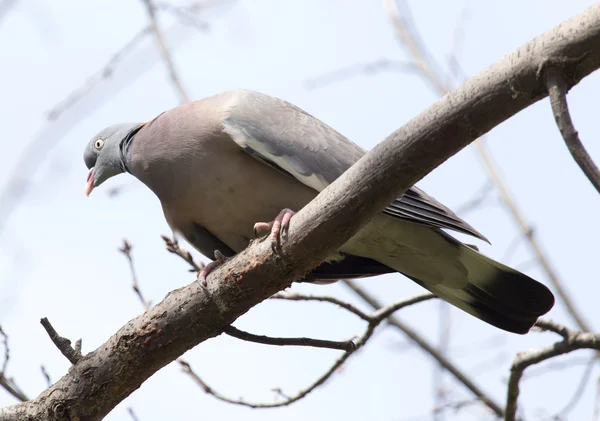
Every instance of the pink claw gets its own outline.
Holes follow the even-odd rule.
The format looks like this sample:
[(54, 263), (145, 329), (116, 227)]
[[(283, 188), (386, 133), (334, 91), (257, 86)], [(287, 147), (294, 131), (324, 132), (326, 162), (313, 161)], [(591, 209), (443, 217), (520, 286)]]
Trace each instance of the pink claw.
[(198, 274), (197, 280), (200, 282), (201, 287), (206, 288), (207, 286), (207, 277), (211, 272), (224, 263), (229, 259), (222, 253), (218, 250), (214, 251), (215, 260), (202, 267)]
[(286, 209), (281, 210), (277, 216), (273, 221), (267, 223), (265, 222), (259, 222), (254, 225), (254, 233), (258, 238), (258, 233), (262, 231), (270, 231), (268, 238), (271, 243), (272, 249), (274, 253), (277, 253), (281, 245), (281, 241), (286, 239), (289, 228), (289, 224), (292, 217), (296, 212), (290, 209), (284, 208)]

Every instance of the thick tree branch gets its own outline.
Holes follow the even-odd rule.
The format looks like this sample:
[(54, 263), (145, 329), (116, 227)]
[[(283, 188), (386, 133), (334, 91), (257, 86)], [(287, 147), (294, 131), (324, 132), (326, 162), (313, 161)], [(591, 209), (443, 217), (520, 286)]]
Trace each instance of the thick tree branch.
[(573, 158), (586, 176), (600, 194), (600, 171), (589, 155), (581, 141), (572, 121), (567, 101), (567, 93), (569, 86), (565, 77), (559, 69), (554, 66), (550, 66), (545, 69), (546, 84), (549, 94), (553, 114), (560, 132)]
[(538, 77), (538, 69), (548, 61), (586, 55), (567, 69), (574, 84), (600, 66), (600, 5), (595, 5), (576, 17), (565, 22), (510, 54), (441, 99), (377, 146), (292, 218), (288, 240), (282, 245), (279, 255), (273, 255), (267, 242), (256, 242), (208, 276), (208, 288), (200, 289), (195, 281), (168, 294), (163, 301), (125, 325), (104, 344), (80, 359), (65, 376), (33, 400), (0, 410), (0, 419), (77, 419), (81, 421), (100, 420), (155, 372), (198, 344), (221, 333), (250, 308), (299, 279), (336, 250), (388, 204), (449, 157), (492, 128), (545, 96), (547, 92)]
[[(563, 302), (570, 314), (579, 326), (581, 330), (590, 331), (590, 326), (578, 310), (548, 258), (535, 237), (531, 228), (510, 192), (508, 187), (486, 146), (485, 138), (483, 137), (473, 144), (490, 178), (496, 186), (507, 209), (528, 241), (536, 257), (537, 261), (547, 275), (557, 294)], [(427, 49), (422, 43), (418, 32), (407, 17), (402, 15), (397, 5), (397, 0), (385, 0), (385, 5), (397, 38), (400, 43), (409, 52), (416, 67), (435, 92), (440, 95), (445, 95), (451, 90), (451, 86), (446, 82), (443, 74), (437, 70), (437, 66)], [(551, 59), (541, 64), (537, 74), (539, 83), (543, 83), (539, 78), (541, 74), (540, 70), (545, 68), (546, 64), (557, 63), (564, 63), (566, 73), (569, 74), (570, 70), (582, 56), (576, 54), (588, 54), (586, 49), (572, 51), (559, 57), (555, 61)], [(514, 95), (521, 95), (520, 85), (507, 80), (507, 86), (514, 90)], [(533, 43), (539, 40), (543, 43), (549, 43), (553, 41), (537, 38)], [(459, 63), (455, 60), (454, 67), (460, 69)], [(571, 86), (577, 83), (578, 79), (572, 79)], [(545, 45), (537, 44), (537, 48), (544, 49)]]
[(580, 349), (587, 349), (600, 350), (600, 334), (574, 331), (549, 320), (540, 320), (535, 324), (538, 328), (556, 333), (563, 337), (563, 340), (541, 349), (521, 353), (517, 355), (511, 367), (511, 373), (509, 377), (505, 421), (514, 421), (516, 417), (517, 405), (518, 397), (520, 392), (519, 383), (523, 375), (524, 370), (532, 365), (540, 363), (548, 359)]

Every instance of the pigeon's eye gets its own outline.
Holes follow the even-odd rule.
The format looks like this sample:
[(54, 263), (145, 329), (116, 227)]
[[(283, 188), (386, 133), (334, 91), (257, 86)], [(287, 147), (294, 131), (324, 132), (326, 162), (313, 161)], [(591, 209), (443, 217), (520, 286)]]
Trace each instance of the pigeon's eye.
[(94, 143), (94, 148), (97, 150), (101, 150), (104, 145), (104, 139), (100, 138), (97, 138)]

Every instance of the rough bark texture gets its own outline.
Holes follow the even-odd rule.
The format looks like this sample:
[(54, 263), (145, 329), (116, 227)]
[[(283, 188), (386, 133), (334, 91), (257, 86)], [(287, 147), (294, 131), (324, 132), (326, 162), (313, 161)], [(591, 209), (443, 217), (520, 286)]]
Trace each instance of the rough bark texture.
[(400, 194), (449, 157), (492, 128), (546, 95), (543, 72), (548, 63), (560, 68), (572, 86), (600, 66), (600, 5), (595, 5), (580, 15), (562, 24), (520, 48), (444, 97), (376, 147), (293, 218), (290, 230), (290, 240), (284, 243), (280, 256), (273, 255), (267, 243), (256, 243), (209, 276), (209, 287), (203, 291), (195, 283), (172, 292), (159, 304), (126, 324), (103, 345), (80, 359), (58, 382), (31, 401), (0, 409), (0, 420), (70, 420), (87, 421), (100, 420), (155, 372), (191, 348), (207, 339), (218, 335), (237, 318), (252, 307), (303, 275), (360, 229), (372, 217)]

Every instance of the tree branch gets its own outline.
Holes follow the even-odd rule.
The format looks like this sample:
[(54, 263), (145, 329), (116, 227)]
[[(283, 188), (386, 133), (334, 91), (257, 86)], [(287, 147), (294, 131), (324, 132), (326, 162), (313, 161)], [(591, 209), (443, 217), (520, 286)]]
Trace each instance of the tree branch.
[[(284, 395), (279, 388), (274, 390), (279, 391), (279, 395), (284, 397), (284, 400), (276, 403), (258, 403), (248, 402), (240, 398), (236, 399), (228, 397), (214, 390), (197, 375), (192, 369), (188, 363), (183, 362), (184, 369), (203, 390), (217, 399), (229, 403), (254, 408), (270, 408), (286, 406), (291, 404), (305, 397), (332, 377), (354, 352), (363, 347), (372, 336), (377, 326), (387, 317), (394, 312), (411, 305), (419, 303), (436, 297), (431, 294), (423, 294), (418, 296), (407, 299), (378, 310), (369, 315), (365, 315), (364, 320), (368, 321), (368, 326), (363, 334), (356, 342), (348, 341), (351, 345), (347, 346), (346, 352), (322, 375), (308, 387), (291, 396)], [(312, 301), (329, 302), (333, 303), (338, 300), (323, 297), (294, 295), (294, 301)], [(256, 342), (280, 345), (272, 340), (282, 341), (280, 338), (268, 338), (269, 342), (261, 340), (257, 340)], [(243, 340), (247, 333), (237, 331), (235, 336)], [(352, 312), (351, 307), (341, 306)], [(286, 299), (286, 296), (278, 296), (279, 299)], [(228, 330), (233, 327), (229, 327), (225, 332), (230, 333)], [(315, 346), (313, 343), (307, 346)]]
[(586, 56), (580, 61), (569, 65), (574, 84), (600, 66), (600, 5), (596, 5), (520, 48), (445, 96), (373, 149), (295, 215), (291, 222), (288, 238), (277, 255), (272, 254), (269, 242), (257, 241), (209, 275), (207, 289), (200, 289), (196, 282), (171, 292), (158, 304), (126, 324), (105, 343), (79, 360), (66, 375), (32, 401), (0, 409), (0, 419), (40, 419), (68, 417), (82, 421), (100, 420), (155, 372), (201, 342), (218, 335), (249, 309), (299, 279), (332, 254), (376, 214), (435, 167), (492, 128), (545, 96), (546, 91), (538, 80), (538, 69), (546, 62), (560, 58)]
[(59, 335), (53, 327), (47, 318), (42, 318), (40, 322), (48, 334), (50, 338), (55, 345), (66, 358), (74, 365), (82, 358), (81, 352), (78, 352), (77, 349), (72, 347), (70, 340)]
[[(557, 273), (535, 237), (530, 227), (509, 190), (486, 146), (485, 138), (481, 137), (474, 145), (482, 163), (499, 192), (502, 199), (507, 209), (527, 239), (536, 257), (537, 261), (548, 277), (555, 291), (562, 301), (573, 319), (583, 331), (591, 331), (590, 327), (578, 310), (570, 297)], [(450, 92), (451, 87), (444, 80), (443, 75), (435, 70), (438, 66), (433, 61), (428, 51), (422, 44), (415, 28), (411, 28), (406, 18), (401, 15), (395, 0), (385, 0), (385, 5), (399, 42), (410, 54), (416, 67), (435, 92), (441, 96)], [(557, 63), (564, 63), (566, 71), (575, 66), (578, 59), (585, 59), (584, 55), (592, 51), (585, 47), (566, 51), (552, 59), (540, 62), (540, 66), (536, 74), (535, 83), (541, 83), (539, 70), (544, 69), (546, 64)], [(506, 80), (507, 85), (515, 95), (528, 94), (521, 90), (520, 82), (514, 83), (510, 80)], [(578, 75), (573, 74), (573, 85), (577, 83), (580, 79)], [(544, 38), (538, 37), (530, 45)], [(454, 66), (460, 68), (459, 63), (455, 61)], [(585, 15), (591, 8), (579, 15)], [(554, 41), (548, 40), (552, 44)]]
[(135, 267), (131, 253), (132, 246), (127, 240), (123, 240), (123, 246), (119, 248), (119, 251), (124, 254), (128, 262), (132, 279), (132, 288), (139, 299), (141, 303), (146, 311), (151, 305), (151, 300), (146, 300), (143, 295), (139, 283), (135, 269)]
[(183, 85), (176, 69), (170, 52), (167, 46), (156, 16), (156, 8), (154, 5), (152, 0), (142, 0), (145, 6), (149, 17), (152, 30), (154, 33), (158, 48), (166, 67), (173, 86), (177, 92), (182, 103), (190, 101), (186, 91), (183, 87)]
[(169, 252), (174, 254), (180, 257), (188, 263), (192, 267), (191, 271), (196, 272), (200, 271), (204, 266), (202, 263), (196, 264), (190, 252), (181, 248), (177, 240), (175, 239), (171, 239), (163, 234), (162, 238), (165, 242), (166, 248)]
[(369, 322), (371, 317), (354, 306), (350, 304), (340, 300), (333, 297), (324, 296), (320, 296), (304, 295), (293, 293), (289, 293), (287, 294), (277, 294), (269, 298), (275, 300), (302, 301), (311, 301), (326, 302), (334, 304), (354, 314), (365, 321)]
[(325, 348), (350, 352), (356, 350), (356, 345), (352, 340), (344, 341), (337, 341), (323, 340), (301, 337), (303, 338), (279, 338), (271, 337), (249, 333), (238, 329), (233, 326), (230, 326), (224, 330), (224, 333), (241, 340), (269, 345), (284, 346), (303, 346), (321, 348)]
[(600, 194), (600, 171), (589, 155), (581, 141), (572, 121), (569, 109), (566, 95), (569, 88), (565, 77), (560, 70), (554, 66), (550, 66), (545, 69), (546, 85), (549, 93), (550, 101), (555, 120), (562, 136), (574, 160), (579, 166), (588, 179)]
[[(498, 404), (474, 383), (467, 374), (464, 373), (456, 366), (442, 353), (414, 330), (393, 316), (388, 318), (387, 322), (405, 334), (408, 338), (440, 364), (443, 368), (449, 372), (461, 383), (475, 395), (475, 397), (488, 407), (500, 418), (504, 417), (504, 412), (500, 405)], [(352, 291), (366, 302), (372, 308), (380, 311), (385, 308), (372, 296), (354, 282), (346, 280), (345, 283)]]
[(563, 337), (562, 341), (541, 349), (518, 354), (511, 367), (511, 373), (509, 378), (507, 396), (505, 421), (514, 421), (516, 416), (518, 396), (520, 392), (519, 383), (526, 368), (544, 361), (551, 358), (581, 349), (587, 349), (600, 350), (600, 334), (574, 331), (549, 320), (540, 320), (535, 324), (541, 329), (557, 333)]

